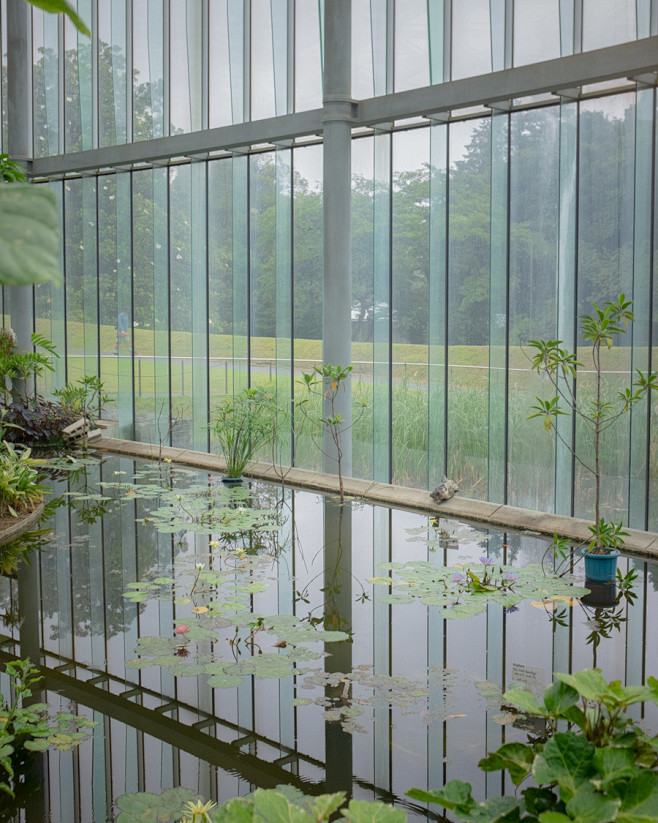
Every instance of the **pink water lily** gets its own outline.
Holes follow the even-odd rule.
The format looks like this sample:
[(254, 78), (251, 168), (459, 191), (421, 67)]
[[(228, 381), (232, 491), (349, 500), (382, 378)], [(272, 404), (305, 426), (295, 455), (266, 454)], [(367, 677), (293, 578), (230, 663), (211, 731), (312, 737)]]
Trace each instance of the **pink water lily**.
[(189, 626), (185, 625), (186, 624), (182, 624), (175, 627), (174, 632), (175, 635), (181, 635), (185, 634), (190, 630)]

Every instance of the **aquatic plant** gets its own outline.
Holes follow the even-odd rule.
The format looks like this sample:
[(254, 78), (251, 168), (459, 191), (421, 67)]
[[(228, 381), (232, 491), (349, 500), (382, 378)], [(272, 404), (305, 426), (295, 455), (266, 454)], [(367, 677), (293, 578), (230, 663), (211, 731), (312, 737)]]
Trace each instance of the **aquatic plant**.
[(528, 565), (519, 569), (499, 564), (485, 556), (481, 556), (479, 565), (443, 567), (424, 561), (411, 561), (405, 564), (393, 562), (379, 564), (379, 568), (392, 574), (368, 579), (375, 585), (390, 586), (395, 591), (380, 598), (381, 602), (396, 604), (411, 603), (418, 598), (424, 605), (440, 607), (439, 615), (447, 619), (463, 619), (481, 613), (491, 601), (506, 607), (512, 607), (525, 600), (540, 601), (557, 596), (576, 598), (588, 593), (589, 589), (574, 586), (572, 581), (560, 576), (547, 577), (539, 565)]
[(217, 440), (220, 449), (226, 461), (226, 471), (229, 478), (241, 477), (245, 468), (257, 451), (271, 440), (274, 434), (274, 420), (276, 413), (276, 402), (273, 397), (257, 389), (246, 389), (234, 398), (225, 400), (218, 408), (214, 415), (211, 425), (211, 431)]
[[(438, 792), (412, 788), (407, 795), (421, 802), (439, 804), (467, 823), (492, 823), (496, 821), (539, 821), (543, 823), (613, 823), (638, 823), (658, 820), (658, 738), (648, 736), (626, 713), (630, 706), (645, 702), (658, 703), (658, 679), (648, 677), (648, 686), (633, 685), (622, 687), (619, 680), (607, 683), (600, 671), (592, 669), (572, 674), (555, 674), (556, 681), (544, 691), (542, 701), (518, 687), (505, 693), (502, 698), (526, 715), (543, 719), (546, 725), (545, 735), (530, 743), (507, 742), (479, 762), (479, 767), (486, 772), (506, 771), (516, 787), (532, 775), (537, 786), (525, 788), (518, 795), (492, 798), (479, 804), (472, 796), (470, 784), (460, 780), (449, 781)], [(557, 731), (566, 723), (571, 724), (572, 731)]]
[(104, 384), (98, 376), (85, 374), (74, 383), (69, 381), (61, 388), (53, 392), (65, 409), (75, 415), (88, 419), (101, 414), (103, 408), (110, 400), (109, 396), (103, 392)]
[(11, 681), (13, 697), (10, 701), (0, 695), (0, 767), (0, 790), (13, 797), (15, 773), (14, 758), (21, 749), (29, 751), (43, 751), (52, 747), (65, 751), (74, 748), (88, 736), (80, 730), (98, 725), (86, 718), (69, 713), (48, 714), (49, 706), (44, 703), (33, 702), (26, 704), (33, 696), (33, 690), (42, 679), (38, 671), (29, 660), (19, 660), (6, 663), (5, 670)]
[(218, 806), (212, 801), (205, 802), (194, 792), (183, 788), (167, 789), (159, 795), (142, 792), (122, 795), (116, 802), (121, 811), (116, 823), (137, 823), (146, 819), (158, 820), (162, 823), (177, 821), (181, 823), (281, 823), (321, 823), (335, 817), (338, 812), (351, 823), (406, 823), (406, 812), (383, 802), (351, 799), (347, 805), (345, 792), (308, 796), (292, 786), (282, 785), (272, 789), (259, 789), (245, 797), (235, 797)]
[[(601, 308), (592, 302), (593, 314), (580, 315), (580, 336), (591, 345), (592, 366), (595, 376), (595, 390), (593, 399), (583, 392), (576, 393), (575, 382), (578, 368), (584, 368), (584, 364), (577, 359), (577, 355), (562, 347), (562, 340), (529, 340), (529, 346), (535, 350), (530, 367), (539, 374), (547, 376), (556, 392), (550, 400), (537, 397), (530, 418), (542, 418), (546, 432), (554, 430), (558, 438), (585, 470), (593, 475), (595, 483), (594, 524), (588, 527), (592, 535), (588, 551), (602, 555), (607, 549), (622, 546), (626, 535), (621, 522), (608, 522), (601, 516), (601, 440), (603, 433), (651, 391), (658, 388), (658, 375), (651, 373), (647, 375), (637, 369), (637, 379), (618, 393), (617, 404), (603, 397), (602, 384), (603, 373), (601, 355), (603, 348), (612, 348), (615, 335), (626, 333), (628, 325), (633, 323), (632, 301), (627, 301), (621, 292), (615, 302), (608, 302)], [(594, 463), (587, 461), (571, 442), (564, 438), (556, 424), (558, 416), (572, 414), (591, 432)], [(570, 412), (563, 411), (561, 402), (569, 408)]]

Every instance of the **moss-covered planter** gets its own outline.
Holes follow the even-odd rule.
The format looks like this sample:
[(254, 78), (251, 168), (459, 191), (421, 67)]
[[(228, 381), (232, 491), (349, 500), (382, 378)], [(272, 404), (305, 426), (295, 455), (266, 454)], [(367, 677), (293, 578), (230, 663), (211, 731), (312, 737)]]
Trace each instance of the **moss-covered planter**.
[(0, 518), (0, 547), (10, 542), (25, 533), (31, 530), (35, 527), (43, 512), (44, 504), (40, 503), (34, 510), (20, 514), (17, 518), (13, 517), (6, 517)]

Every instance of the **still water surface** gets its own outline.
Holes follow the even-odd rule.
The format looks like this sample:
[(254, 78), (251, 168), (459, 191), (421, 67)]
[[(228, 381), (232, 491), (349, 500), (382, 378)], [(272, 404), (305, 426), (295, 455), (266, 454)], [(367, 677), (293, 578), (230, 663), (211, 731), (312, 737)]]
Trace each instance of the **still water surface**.
[[(56, 710), (72, 708), (99, 723), (78, 750), (38, 755), (34, 787), (0, 815), (0, 820), (62, 823), (115, 820), (119, 795), (181, 785), (217, 801), (286, 782), (313, 793), (343, 789), (356, 798), (394, 800), (407, 806), (413, 818), (427, 812), (403, 797), (409, 787), (436, 788), (454, 777), (472, 782), (477, 797), (501, 793), (501, 775), (479, 772), (477, 760), (507, 740), (525, 740), (533, 724), (511, 715), (500, 695), (514, 682), (540, 692), (556, 671), (574, 671), (597, 664), (608, 678), (636, 684), (658, 673), (656, 643), (647, 628), (658, 621), (658, 564), (622, 557), (621, 571), (637, 570), (633, 601), (605, 610), (577, 602), (548, 608), (526, 601), (510, 609), (492, 602), (479, 614), (463, 619), (444, 619), (438, 606), (389, 601), (390, 587), (367, 581), (396, 572), (380, 564), (426, 561), (437, 567), (479, 564), (481, 556), (518, 568), (540, 562), (547, 543), (536, 535), (507, 533), (353, 501), (343, 507), (317, 494), (252, 483), (250, 499), (232, 501), (238, 519), (257, 507), (271, 527), (252, 533), (216, 522), (202, 532), (182, 529), (180, 519), (204, 523), (183, 489), (208, 486), (212, 497), (225, 494), (216, 476), (164, 467), (149, 468), (124, 458), (109, 458), (77, 474), (63, 473), (55, 482), (55, 494), (78, 492), (52, 516), (52, 534), (15, 579), (0, 578), (1, 660), (14, 654), (41, 660), (48, 670), (46, 698)], [(160, 482), (180, 490), (177, 519), (168, 525), (153, 489)], [(319, 642), (309, 632), (347, 631), (350, 640)], [(646, 706), (643, 717), (648, 728), (658, 729), (658, 707)], [(583, 585), (583, 572), (576, 566), (576, 584)], [(0, 691), (7, 694), (7, 678), (1, 675)], [(618, 615), (617, 625), (605, 626), (611, 614)]]

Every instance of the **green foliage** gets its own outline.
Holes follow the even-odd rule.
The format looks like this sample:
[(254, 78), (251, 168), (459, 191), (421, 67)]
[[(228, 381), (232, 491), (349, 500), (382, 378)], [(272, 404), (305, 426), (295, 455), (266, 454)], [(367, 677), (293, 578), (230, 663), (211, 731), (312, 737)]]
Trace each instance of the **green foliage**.
[(49, 13), (56, 14), (62, 13), (68, 16), (79, 32), (91, 38), (91, 33), (74, 8), (64, 0), (26, 0), (31, 4)]
[[(602, 393), (602, 370), (601, 349), (612, 349), (615, 336), (626, 333), (628, 325), (634, 322), (631, 304), (622, 292), (615, 301), (605, 303), (602, 308), (592, 302), (593, 313), (580, 315), (580, 335), (591, 347), (592, 366), (596, 384), (593, 398), (576, 393), (575, 384), (579, 368), (585, 368), (575, 354), (562, 347), (562, 341), (553, 339), (533, 339), (528, 344), (535, 351), (531, 361), (532, 370), (549, 378), (556, 392), (554, 397), (547, 399), (537, 398), (528, 419), (542, 418), (546, 432), (555, 430), (557, 436), (584, 468), (595, 477), (595, 502), (594, 525), (589, 527), (593, 535), (588, 550), (597, 554), (623, 545), (623, 538), (627, 533), (622, 530), (622, 523), (607, 522), (600, 514), (601, 466), (601, 437), (621, 416), (627, 412), (650, 391), (658, 388), (658, 376), (654, 373), (647, 375), (638, 370), (632, 386), (619, 390), (616, 403), (607, 400)], [(593, 442), (593, 463), (575, 450), (571, 441), (564, 438), (557, 426), (557, 417), (573, 413), (589, 431)], [(570, 409), (568, 413), (560, 407), (561, 401)], [(557, 553), (561, 547), (555, 547)]]
[(51, 361), (52, 357), (58, 357), (54, 346), (48, 339), (39, 334), (34, 333), (31, 338), (32, 346), (44, 351), (24, 352), (17, 352), (15, 348), (16, 338), (12, 330), (0, 330), (0, 374), (3, 378), (3, 384), (0, 388), (0, 394), (5, 394), (5, 402), (14, 388), (13, 381), (17, 379), (26, 380), (32, 377), (41, 377), (46, 370), (54, 371)]
[(211, 801), (206, 803), (192, 791), (184, 789), (167, 789), (160, 795), (145, 793), (126, 794), (118, 799), (117, 804), (121, 811), (116, 823), (138, 823), (149, 820), (164, 823), (175, 821), (182, 823), (323, 823), (340, 811), (341, 816), (353, 823), (405, 823), (406, 812), (378, 801), (360, 801), (352, 799), (345, 806), (345, 792), (308, 796), (291, 786), (279, 786), (275, 789), (258, 789), (249, 796), (232, 798), (219, 806)]
[(32, 510), (41, 500), (46, 488), (39, 483), (40, 476), (38, 471), (31, 462), (31, 449), (16, 447), (5, 441), (0, 446), (0, 516), (10, 515), (16, 518), (20, 512)]
[(74, 383), (68, 381), (63, 388), (55, 390), (53, 394), (57, 397), (64, 408), (72, 413), (88, 419), (101, 413), (103, 408), (110, 400), (109, 396), (103, 392), (104, 385), (98, 376), (85, 374)]
[[(628, 706), (647, 701), (658, 703), (658, 680), (650, 677), (647, 686), (621, 686), (619, 680), (607, 683), (600, 671), (593, 669), (571, 674), (555, 674), (557, 680), (545, 690), (541, 701), (520, 688), (509, 690), (502, 698), (528, 714), (544, 718), (547, 725), (547, 737), (534, 743), (507, 743), (479, 762), (484, 772), (507, 771), (516, 787), (531, 775), (538, 784), (512, 797), (492, 798), (480, 804), (472, 797), (470, 784), (457, 780), (450, 781), (439, 791), (412, 790), (407, 794), (416, 800), (439, 804), (467, 823), (492, 823), (499, 820), (547, 823), (609, 823), (616, 821), (638, 823), (658, 820), (658, 739), (646, 735), (627, 714)], [(557, 731), (559, 723), (566, 722), (579, 731)]]
[(211, 427), (211, 431), (217, 439), (221, 451), (226, 460), (228, 478), (237, 478), (241, 476), (245, 468), (257, 451), (271, 440), (275, 430), (274, 421), (276, 414), (276, 402), (273, 396), (256, 389), (245, 389), (241, 394), (222, 403), (216, 412)]
[(27, 182), (21, 165), (10, 159), (9, 155), (5, 153), (0, 153), (0, 180), (6, 182)]
[(5, 772), (0, 774), (0, 790), (13, 797), (15, 776), (13, 759), (20, 749), (31, 751), (43, 751), (52, 747), (65, 751), (74, 748), (86, 738), (86, 734), (79, 729), (94, 727), (96, 723), (79, 716), (68, 713), (60, 713), (53, 716), (48, 716), (48, 706), (43, 703), (32, 702), (25, 706), (25, 701), (33, 697), (33, 689), (42, 679), (37, 670), (29, 661), (20, 659), (6, 664), (5, 671), (12, 683), (13, 697), (10, 701), (0, 694), (0, 768)]
[(0, 285), (14, 285), (19, 286), (48, 281), (60, 284), (62, 280), (60, 261), (60, 218), (54, 193), (48, 186), (23, 183), (0, 184)]

